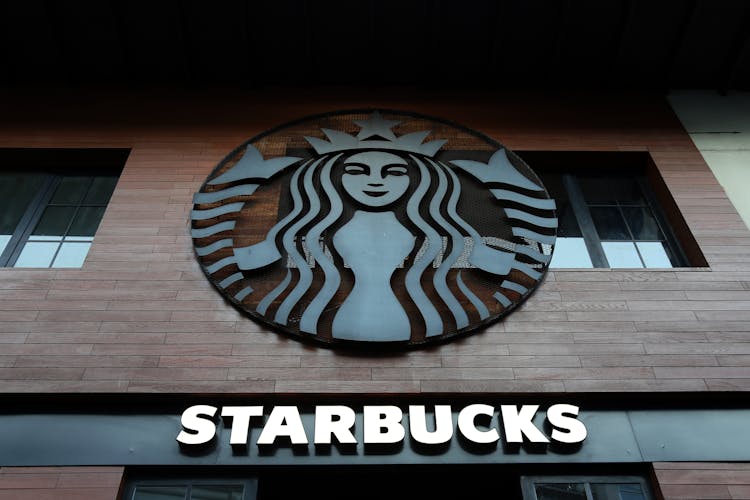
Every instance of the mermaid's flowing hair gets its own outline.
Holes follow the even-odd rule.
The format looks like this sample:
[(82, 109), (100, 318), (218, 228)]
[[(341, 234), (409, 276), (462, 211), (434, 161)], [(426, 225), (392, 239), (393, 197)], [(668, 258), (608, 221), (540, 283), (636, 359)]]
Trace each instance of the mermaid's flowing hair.
[[(353, 152), (327, 153), (302, 164), (293, 174), (290, 183), (291, 211), (268, 232), (275, 237), (276, 245), (289, 267), (296, 269), (296, 280), (289, 269), (284, 278), (258, 304), (257, 311), (263, 315), (277, 298), (285, 296), (275, 311), (274, 322), (288, 326), (295, 310), (300, 316), (299, 330), (314, 334), (318, 333), (318, 322), (331, 301), (340, 290), (345, 266), (332, 243), (335, 232), (350, 220), (357, 207), (348, 196), (342, 196), (341, 176), (344, 162)], [(416, 243), (407, 261), (411, 263), (403, 280), (394, 280), (394, 287), (403, 287), (421, 315), (425, 337), (443, 334), (447, 329), (438, 311), (442, 307), (435, 301), (442, 301), (453, 316), (457, 331), (469, 325), (468, 315), (449, 285), (449, 271), (466, 251), (466, 245), (481, 243), (481, 238), (477, 231), (456, 212), (461, 190), (459, 179), (450, 167), (429, 157), (412, 153), (389, 151), (407, 160), (410, 185), (404, 196), (408, 198), (384, 209), (394, 211), (397, 218), (416, 236)], [(482, 315), (486, 308), (480, 299), (464, 286), (459, 273), (456, 278), (458, 288)], [(314, 272), (323, 273), (322, 285), (315, 293), (312, 289)], [(435, 293), (427, 293), (422, 284), (427, 281)], [(432, 274), (431, 279), (423, 280), (426, 274)]]

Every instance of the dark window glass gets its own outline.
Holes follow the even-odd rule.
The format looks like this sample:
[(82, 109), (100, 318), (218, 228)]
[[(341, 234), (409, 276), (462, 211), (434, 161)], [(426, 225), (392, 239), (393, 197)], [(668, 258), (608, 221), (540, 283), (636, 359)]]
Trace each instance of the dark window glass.
[(582, 235), (580, 227), (570, 204), (564, 200), (557, 203), (558, 229), (557, 236), (566, 238), (571, 237), (581, 237)]
[(187, 486), (143, 486), (137, 488), (134, 495), (133, 500), (185, 500), (187, 493)]
[(33, 235), (54, 236), (61, 236), (65, 235), (74, 215), (76, 211), (75, 207), (48, 206), (43, 213), (41, 218), (32, 233)]
[(36, 174), (9, 173), (0, 175), (0, 255), (4, 252), (22, 218), (43, 184), (44, 176)]
[(94, 236), (105, 211), (105, 207), (80, 207), (67, 234), (73, 236)]
[(12, 234), (24, 213), (43, 183), (44, 176), (35, 174), (0, 174), (0, 233), (7, 235)]
[(584, 175), (578, 176), (579, 183), (586, 202), (592, 205), (613, 205), (617, 204), (642, 205), (646, 203), (637, 180), (635, 176), (611, 175), (599, 175)]
[(81, 176), (69, 177), (67, 176), (62, 178), (49, 204), (60, 205), (77, 205), (81, 201), (91, 182), (91, 177)]
[(84, 205), (106, 205), (109, 201), (119, 178), (113, 176), (103, 177), (95, 177), (88, 191), (84, 200)]
[(0, 174), (0, 267), (78, 267), (82, 266), (117, 180), (118, 176), (60, 175), (53, 173), (33, 173), (29, 174)]
[(536, 489), (537, 500), (587, 500), (587, 498), (584, 484), (580, 483), (552, 483), (550, 484), (537, 484), (535, 489)]
[(628, 231), (627, 226), (620, 211), (617, 207), (592, 207), (590, 211), (593, 222), (600, 239), (603, 240), (631, 240)]
[(663, 236), (656, 220), (648, 207), (622, 207), (622, 211), (632, 234), (636, 240), (664, 240)]
[(645, 494), (640, 484), (636, 483), (621, 484), (613, 483), (594, 483), (590, 485), (592, 494), (594, 500), (646, 500)]
[(190, 500), (241, 500), (242, 498), (243, 489), (241, 485), (194, 485), (191, 489), (191, 495)]
[(635, 476), (622, 477), (614, 476), (564, 476), (562, 477), (525, 477), (521, 479), (524, 500), (648, 500), (652, 498), (647, 483), (643, 478)]
[(143, 483), (135, 484), (127, 495), (128, 500), (253, 500), (255, 491), (252, 481), (225, 482), (221, 481), (211, 482), (192, 481), (188, 480), (181, 483), (178, 479), (170, 484), (161, 484), (157, 481), (148, 481)]
[(611, 174), (588, 171), (577, 172), (569, 170), (541, 173), (542, 180), (557, 203), (558, 221), (558, 236), (550, 266), (554, 268), (588, 268), (592, 267), (629, 268), (668, 268), (688, 265), (677, 242), (665, 228), (666, 220), (646, 186), (646, 180), (643, 176), (626, 174), (619, 171)]

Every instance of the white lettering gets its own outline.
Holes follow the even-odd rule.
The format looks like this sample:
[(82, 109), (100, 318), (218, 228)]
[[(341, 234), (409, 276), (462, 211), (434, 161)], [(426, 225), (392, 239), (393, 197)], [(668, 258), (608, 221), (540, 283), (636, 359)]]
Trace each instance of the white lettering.
[(290, 438), (292, 444), (308, 444), (308, 440), (301, 419), (298, 409), (294, 406), (278, 406), (273, 408), (259, 437), (257, 443), (259, 445), (272, 445), (278, 437), (285, 436)]
[[(198, 445), (208, 443), (214, 436), (216, 432), (216, 424), (211, 420), (217, 412), (217, 407), (205, 405), (196, 405), (188, 408), (182, 413), (181, 422), (183, 429), (176, 438), (178, 442), (188, 445)], [(201, 418), (205, 416), (209, 418)]]
[(541, 431), (533, 424), (532, 420), (536, 413), (539, 407), (538, 405), (522, 405), (519, 411), (515, 405), (501, 405), (501, 410), (506, 440), (510, 443), (522, 443), (525, 435), (531, 442), (538, 443), (548, 443), (549, 441)]
[[(493, 444), (502, 438), (508, 443), (548, 443), (552, 441), (560, 443), (582, 443), (587, 437), (588, 432), (584, 423), (578, 419), (579, 407), (568, 404), (553, 404), (546, 411), (546, 418), (551, 428), (548, 436), (533, 422), (540, 405), (500, 405), (500, 419), (494, 406), (483, 404), (471, 404), (458, 411), (456, 425), (451, 405), (435, 405), (433, 413), (428, 416), (426, 405), (408, 405), (409, 422), (407, 431), (401, 406), (362, 406), (364, 444), (392, 444), (404, 441), (407, 432), (415, 442), (430, 445), (448, 444), (456, 433), (477, 444)], [(287, 438), (295, 445), (309, 444), (307, 432), (314, 433), (314, 444), (358, 444), (354, 431), (358, 413), (354, 408), (342, 405), (317, 405), (306, 429), (297, 406), (273, 406), (257, 439), (257, 445), (275, 445), (278, 438)], [(217, 407), (206, 405), (195, 405), (186, 409), (181, 416), (182, 429), (175, 440), (185, 445), (201, 445), (210, 442), (217, 435)], [(263, 417), (264, 406), (226, 406), (221, 408), (221, 416), (231, 420), (231, 432), (227, 421), (227, 429), (220, 432), (228, 434), (230, 445), (244, 445), (251, 441), (251, 419)]]
[(363, 408), (364, 420), (364, 440), (365, 444), (384, 444), (397, 443), (403, 440), (405, 436), (405, 431), (401, 422), (403, 417), (403, 413), (401, 409), (395, 406), (366, 406)]
[[(551, 406), (547, 411), (547, 418), (552, 426), (554, 427), (551, 434), (551, 438), (556, 441), (563, 443), (578, 443), (583, 442), (587, 435), (587, 429), (583, 423), (575, 418), (578, 414), (579, 408), (576, 406), (565, 404), (557, 404)], [(567, 416), (572, 415), (573, 417)]]
[(409, 423), (411, 436), (419, 443), (428, 444), (441, 444), (450, 441), (453, 435), (453, 425), (451, 407), (447, 405), (436, 405), (434, 414), (435, 416), (435, 430), (431, 432), (427, 430), (427, 421), (425, 407), (420, 405), (416, 406), (409, 406)]
[[(355, 411), (346, 406), (318, 406), (315, 410), (315, 421), (314, 444), (331, 444), (333, 434), (339, 443), (344, 444), (356, 444), (357, 442), (352, 432), (352, 429), (355, 423)], [(337, 417), (336, 421), (333, 417)]]
[(242, 445), (247, 444), (249, 432), (250, 417), (258, 417), (263, 415), (263, 406), (227, 406), (222, 408), (221, 416), (226, 417), (232, 417), (232, 428), (230, 436), (230, 444), (235, 445)]
[(487, 444), (497, 442), (500, 438), (497, 429), (489, 429), (485, 431), (479, 430), (476, 426), (476, 418), (481, 415), (489, 416), (490, 420), (494, 414), (494, 409), (492, 406), (483, 404), (474, 404), (466, 407), (460, 411), (458, 418), (458, 427), (461, 433), (469, 440), (480, 444)]

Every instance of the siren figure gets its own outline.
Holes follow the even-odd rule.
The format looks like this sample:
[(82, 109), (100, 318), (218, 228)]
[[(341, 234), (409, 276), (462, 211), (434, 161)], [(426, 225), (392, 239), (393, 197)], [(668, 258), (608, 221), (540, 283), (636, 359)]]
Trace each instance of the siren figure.
[[(491, 316), (486, 304), (463, 282), (459, 267), (472, 267), (505, 278), (514, 268), (537, 280), (541, 273), (515, 258), (516, 253), (488, 246), (475, 228), (459, 215), (457, 208), (462, 186), (453, 168), (458, 167), (484, 182), (496, 182), (492, 176), (502, 176), (501, 182), (533, 190), (542, 189), (513, 168), (502, 149), (492, 157), (502, 167), (492, 169), (480, 162), (455, 160), (452, 167), (434, 158), (445, 141), (424, 142), (429, 130), (396, 136), (391, 129), (400, 122), (386, 119), (376, 112), (368, 119), (354, 122), (362, 128), (357, 136), (323, 128), (327, 140), (306, 136), (316, 155), (308, 159), (284, 157), (265, 160), (251, 144), (242, 160), (209, 183), (220, 184), (243, 178), (268, 178), (296, 163), (289, 186), (292, 210), (270, 229), (264, 241), (253, 245), (233, 248), (234, 260), (240, 270), (248, 272), (285, 261), (291, 264), (278, 284), (257, 302), (256, 311), (265, 317), (274, 307), (272, 321), (287, 326), (298, 321), (298, 331), (317, 336), (324, 327), (334, 339), (382, 342), (408, 341), (418, 334), (427, 338), (467, 328), (470, 322), (464, 304), (468, 301), (482, 320)], [(338, 306), (334, 297), (341, 293), (343, 272), (352, 274), (354, 283)], [(321, 286), (313, 286), (313, 267), (323, 276)], [(549, 256), (527, 250), (526, 254), (546, 263)], [(419, 314), (409, 317), (403, 302), (410, 302)], [(510, 302), (499, 292), (495, 298), (506, 307)], [(469, 260), (467, 266), (457, 266), (459, 259)], [(335, 307), (333, 317), (326, 311)]]

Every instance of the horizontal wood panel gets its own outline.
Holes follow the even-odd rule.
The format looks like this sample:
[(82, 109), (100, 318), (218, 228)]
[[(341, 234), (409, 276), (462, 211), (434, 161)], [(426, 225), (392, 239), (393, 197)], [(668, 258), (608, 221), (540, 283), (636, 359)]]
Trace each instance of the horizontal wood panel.
[(78, 500), (84, 498), (88, 500), (116, 500), (119, 496), (124, 471), (124, 467), (2, 467), (0, 471), (0, 500)]
[(750, 464), (746, 463), (679, 463), (665, 462), (653, 464), (659, 487), (665, 500), (688, 499), (700, 500), (705, 499), (746, 499), (750, 497)]
[[(416, 98), (385, 93), (357, 96), (320, 91), (297, 96), (261, 91), (243, 96), (165, 96), (129, 99), (127, 107), (110, 96), (99, 96), (97, 106), (82, 104), (69, 114), (70, 104), (53, 98), (16, 96), (25, 112), (0, 116), (0, 148), (131, 147), (131, 152), (83, 270), (0, 269), (0, 392), (59, 392), (372, 393), (678, 391), (745, 391), (750, 389), (750, 234), (686, 133), (662, 98), (656, 96), (495, 94), (474, 91), (450, 100), (429, 93)], [(515, 149), (525, 151), (648, 151), (707, 260), (709, 268), (662, 270), (553, 270), (531, 299), (507, 319), (469, 337), (422, 350), (372, 355), (321, 348), (280, 335), (239, 314), (215, 292), (195, 261), (188, 227), (193, 195), (218, 161), (246, 138), (291, 119), (311, 113), (368, 106), (405, 109), (443, 117), (481, 131)]]

